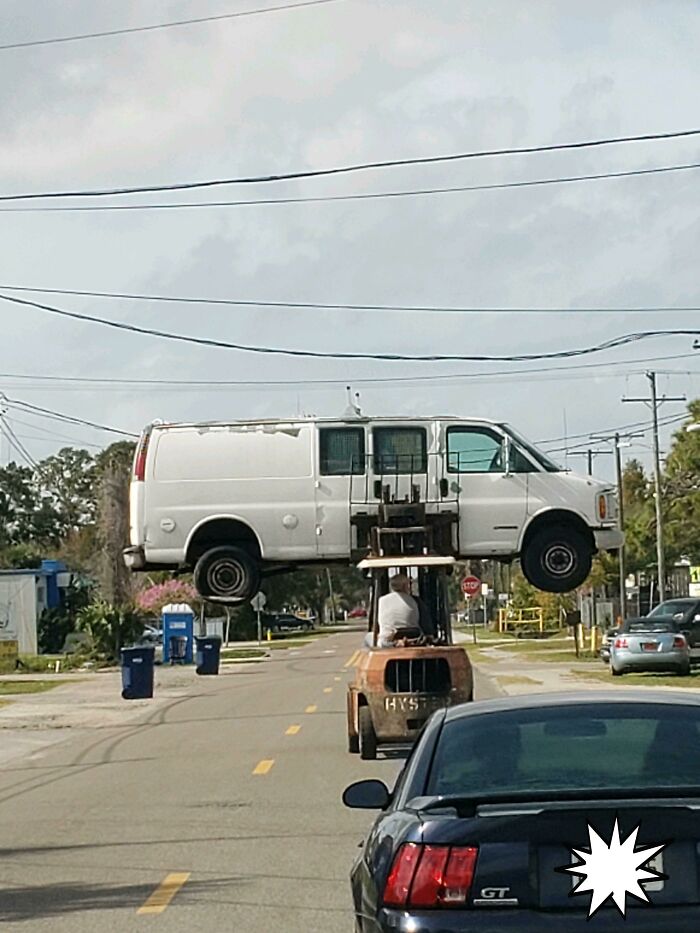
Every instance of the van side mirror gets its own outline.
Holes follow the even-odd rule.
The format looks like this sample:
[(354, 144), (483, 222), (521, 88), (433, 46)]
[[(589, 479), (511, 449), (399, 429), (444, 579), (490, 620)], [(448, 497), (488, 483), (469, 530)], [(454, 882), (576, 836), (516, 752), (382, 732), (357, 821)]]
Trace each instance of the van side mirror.
[(446, 498), (449, 492), (449, 484), (447, 478), (442, 478), (439, 483), (440, 495), (442, 498)]

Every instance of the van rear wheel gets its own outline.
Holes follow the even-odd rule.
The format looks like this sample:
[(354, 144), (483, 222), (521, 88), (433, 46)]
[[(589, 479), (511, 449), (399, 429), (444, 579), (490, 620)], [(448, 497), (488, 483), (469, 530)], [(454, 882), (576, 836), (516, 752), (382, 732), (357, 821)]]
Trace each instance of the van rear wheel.
[(205, 552), (197, 562), (194, 571), (194, 581), (197, 590), (204, 598), (222, 602), (242, 603), (252, 598), (258, 592), (260, 583), (260, 571), (257, 561), (241, 548), (230, 546), (221, 546)]
[(584, 583), (591, 570), (593, 554), (587, 541), (576, 529), (564, 526), (548, 526), (535, 533), (520, 557), (524, 575), (533, 586), (545, 592), (561, 593), (570, 592)]

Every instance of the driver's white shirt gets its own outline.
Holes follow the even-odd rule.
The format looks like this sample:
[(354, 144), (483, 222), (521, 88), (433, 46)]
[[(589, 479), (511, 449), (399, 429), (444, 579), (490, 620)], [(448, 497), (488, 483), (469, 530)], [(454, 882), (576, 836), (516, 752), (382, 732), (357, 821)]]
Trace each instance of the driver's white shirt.
[(379, 598), (378, 609), (378, 647), (390, 647), (393, 643), (393, 637), (397, 631), (408, 628), (419, 628), (419, 608), (413, 597), (408, 594), (393, 591)]

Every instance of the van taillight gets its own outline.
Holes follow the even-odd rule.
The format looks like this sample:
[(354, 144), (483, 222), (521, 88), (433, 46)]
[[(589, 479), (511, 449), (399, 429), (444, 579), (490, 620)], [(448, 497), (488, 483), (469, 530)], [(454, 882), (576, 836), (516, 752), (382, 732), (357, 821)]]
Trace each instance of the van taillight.
[(477, 847), (465, 847), (424, 845), (409, 843), (403, 845), (396, 856), (384, 890), (383, 903), (387, 907), (414, 908), (464, 907), (470, 895), (478, 853)]
[(134, 479), (141, 482), (145, 481), (146, 463), (150, 438), (150, 430), (142, 434), (139, 444), (134, 466)]

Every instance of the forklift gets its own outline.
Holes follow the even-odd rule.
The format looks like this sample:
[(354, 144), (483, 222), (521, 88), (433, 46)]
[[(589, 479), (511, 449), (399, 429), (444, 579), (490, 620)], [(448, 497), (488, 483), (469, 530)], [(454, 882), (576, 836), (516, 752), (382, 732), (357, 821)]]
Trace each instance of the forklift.
[[(357, 663), (355, 681), (347, 687), (347, 730), (348, 750), (366, 760), (375, 759), (380, 745), (403, 745), (413, 743), (426, 721), (435, 710), (473, 700), (473, 672), (465, 648), (453, 645), (447, 580), (452, 575), (456, 561), (454, 554), (447, 553), (449, 537), (444, 532), (450, 527), (443, 514), (434, 523), (415, 494), (412, 501), (385, 501), (379, 509), (376, 524), (368, 528), (369, 552), (357, 565), (369, 578), (370, 590), (367, 644)], [(421, 611), (420, 628), (404, 632), (392, 647), (379, 647), (379, 600), (388, 592), (391, 572), (407, 574), (412, 580)]]

